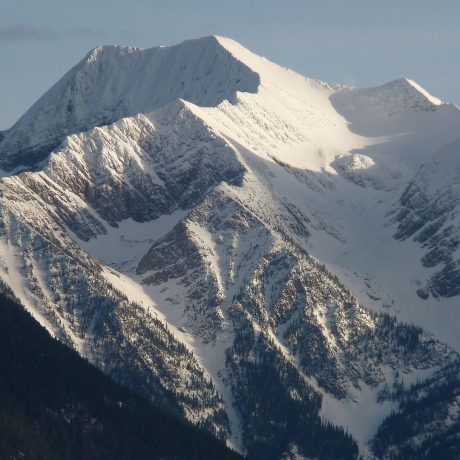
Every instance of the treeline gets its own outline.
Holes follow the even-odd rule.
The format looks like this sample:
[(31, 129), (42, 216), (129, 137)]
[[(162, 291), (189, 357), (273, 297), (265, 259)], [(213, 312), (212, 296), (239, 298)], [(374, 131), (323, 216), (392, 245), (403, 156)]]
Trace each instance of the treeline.
[(393, 460), (460, 460), (460, 412), (458, 404), (460, 397), (460, 361), (458, 360), (449, 364), (436, 373), (432, 378), (425, 382), (419, 382), (401, 394), (399, 408), (384, 420), (371, 444), (372, 450), (377, 457)]
[(256, 459), (277, 460), (287, 453), (292, 445), (296, 446), (303, 457), (321, 460), (356, 460), (359, 456), (359, 450), (355, 440), (341, 428), (320, 419), (321, 397), (302, 377), (294, 366), (282, 357), (272, 340), (261, 332), (257, 334), (249, 321), (240, 316), (234, 321), (236, 337), (232, 348), (227, 351), (226, 362), (231, 378), (232, 390), (236, 408), (241, 415), (243, 436), (243, 441), (249, 455)]
[(223, 459), (235, 460), (243, 457), (229, 449), (211, 435), (201, 431), (175, 416), (155, 406), (131, 391), (115, 383), (73, 351), (52, 338), (13, 298), (0, 293), (0, 459), (62, 460), (169, 459), (179, 460)]

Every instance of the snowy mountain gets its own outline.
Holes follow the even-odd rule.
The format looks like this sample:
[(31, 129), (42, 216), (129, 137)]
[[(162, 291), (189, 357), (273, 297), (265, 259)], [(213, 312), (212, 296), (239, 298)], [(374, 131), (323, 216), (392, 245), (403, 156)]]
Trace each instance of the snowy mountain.
[(124, 117), (151, 111), (181, 98), (200, 105), (216, 105), (224, 100), (233, 100), (236, 91), (255, 92), (259, 83), (258, 75), (242, 63), (230, 57), (228, 52), (213, 36), (202, 39), (194, 40), (172, 47), (162, 47), (143, 50), (138, 48), (107, 46), (94, 49), (78, 64), (73, 68), (42, 97), (30, 109), (11, 129), (3, 133), (1, 166), (9, 170), (19, 165), (32, 165), (46, 157), (50, 151), (63, 141), (67, 135), (84, 131), (92, 127), (105, 125)]
[[(0, 182), (0, 276), (37, 320), (52, 333), (115, 379), (149, 398), (161, 400), (169, 407), (255, 459), (344, 458), (419, 458), (429, 439), (459, 445), (455, 430), (459, 423), (458, 394), (460, 387), (459, 291), (460, 279), (459, 154), (460, 110), (433, 97), (411, 80), (401, 79), (376, 88), (355, 89), (308, 79), (259, 57), (228, 38), (207, 37), (173, 46), (145, 50), (123, 47), (98, 47), (48, 91), (13, 127), (1, 134), (0, 160), (5, 176)], [(400, 424), (409, 420), (414, 430), (401, 434)], [(439, 388), (454, 388), (438, 398)]]

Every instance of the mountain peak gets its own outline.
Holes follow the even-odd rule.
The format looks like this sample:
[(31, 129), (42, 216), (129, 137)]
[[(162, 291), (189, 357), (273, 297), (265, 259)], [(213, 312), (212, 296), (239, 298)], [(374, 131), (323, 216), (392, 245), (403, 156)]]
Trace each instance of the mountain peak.
[(332, 99), (335, 106), (339, 112), (343, 114), (350, 119), (360, 119), (367, 120), (376, 118), (383, 119), (396, 115), (410, 114), (416, 112), (432, 112), (446, 106), (443, 102), (431, 95), (416, 82), (407, 78), (401, 78), (389, 82), (379, 86), (364, 88), (346, 88), (334, 95)]
[(443, 102), (439, 99), (433, 96), (421, 86), (413, 80), (406, 78), (401, 78), (390, 82), (383, 86), (390, 86), (394, 88), (398, 87), (407, 91), (413, 92), (423, 98), (428, 102), (434, 106), (441, 105)]
[(6, 134), (0, 145), (0, 166), (8, 170), (21, 165), (33, 165), (45, 158), (68, 135), (110, 123), (124, 117), (150, 112), (179, 98), (200, 106), (215, 106), (226, 100), (233, 102), (237, 92), (257, 92), (260, 81), (259, 75), (231, 53), (219, 42), (227, 39), (209, 36), (187, 41), (173, 46), (144, 49), (125, 46), (104, 46), (95, 48), (37, 101)]
[(69, 135), (112, 123), (119, 119), (142, 113), (146, 114), (180, 99), (201, 107), (216, 107), (225, 100), (234, 103), (238, 92), (257, 93), (261, 87), (274, 89), (271, 99), (288, 97), (309, 104), (315, 101), (324, 108), (323, 99), (333, 95), (333, 102), (338, 102), (342, 111), (356, 110), (360, 113), (370, 113), (382, 117), (410, 111), (434, 111), (441, 103), (412, 80), (400, 79), (375, 88), (357, 89), (346, 89), (306, 78), (253, 53), (232, 39), (222, 36), (210, 35), (171, 46), (161, 46), (145, 49), (127, 46), (100, 46), (92, 50), (27, 111), (11, 129), (0, 133), (0, 167), (6, 170), (12, 170), (18, 167), (32, 167), (41, 161)]

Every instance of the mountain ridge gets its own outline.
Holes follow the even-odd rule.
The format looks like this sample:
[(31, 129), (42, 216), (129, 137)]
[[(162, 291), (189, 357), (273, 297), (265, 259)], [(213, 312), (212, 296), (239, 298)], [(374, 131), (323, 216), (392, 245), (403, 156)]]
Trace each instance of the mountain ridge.
[[(149, 112), (180, 97), (197, 103), (214, 105), (225, 98), (232, 99), (236, 89), (255, 91), (258, 84), (257, 76), (227, 52), (213, 36), (181, 43), (172, 47), (142, 49), (127, 47), (97, 47), (74, 67), (28, 110), (4, 135), (0, 148), (4, 168), (9, 169), (22, 165), (31, 166), (40, 161), (68, 135), (112, 122), (122, 117)], [(215, 58), (219, 61), (216, 66), (210, 64)], [(187, 72), (193, 75), (193, 79), (187, 77)], [(11, 163), (4, 163), (12, 156)], [(124, 74), (125, 80), (117, 78)], [(169, 72), (169, 78), (164, 76)]]

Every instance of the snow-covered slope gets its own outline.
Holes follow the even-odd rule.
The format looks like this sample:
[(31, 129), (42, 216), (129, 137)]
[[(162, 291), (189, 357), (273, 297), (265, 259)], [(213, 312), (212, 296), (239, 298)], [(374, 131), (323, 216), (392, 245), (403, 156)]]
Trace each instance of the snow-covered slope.
[(151, 111), (181, 97), (198, 105), (216, 105), (225, 99), (232, 101), (237, 91), (256, 92), (259, 82), (258, 75), (231, 55), (213, 36), (188, 41), (174, 47), (161, 47), (144, 50), (138, 48), (114, 46), (97, 47), (59, 81), (23, 115), (12, 128), (5, 132), (0, 144), (1, 166), (8, 170), (22, 165), (32, 166), (42, 159), (68, 135), (94, 127), (110, 123), (123, 117)]
[[(406, 78), (375, 88), (357, 89), (328, 84), (303, 77), (254, 54), (229, 38), (208, 37), (174, 46), (142, 50), (123, 47), (96, 48), (45, 95), (0, 139), (1, 164), (4, 169), (27, 168), (27, 172), (9, 174), (0, 181), (1, 276), (42, 325), (112, 376), (150, 397), (163, 399), (174, 410), (257, 458), (335, 458), (355, 458), (358, 450), (365, 455), (387, 455), (382, 448), (400, 420), (386, 417), (393, 411), (404, 419), (431, 412), (434, 402), (428, 397), (413, 408), (406, 401), (431, 393), (449, 377), (449, 385), (458, 386), (458, 269), (460, 232), (458, 202), (458, 142), (442, 148), (460, 134), (460, 111), (453, 105), (442, 103)], [(391, 438), (392, 452), (425, 434), (436, 418), (398, 442)], [(436, 403), (449, 412), (456, 405), (454, 395)], [(442, 440), (442, 427), (435, 434)]]

